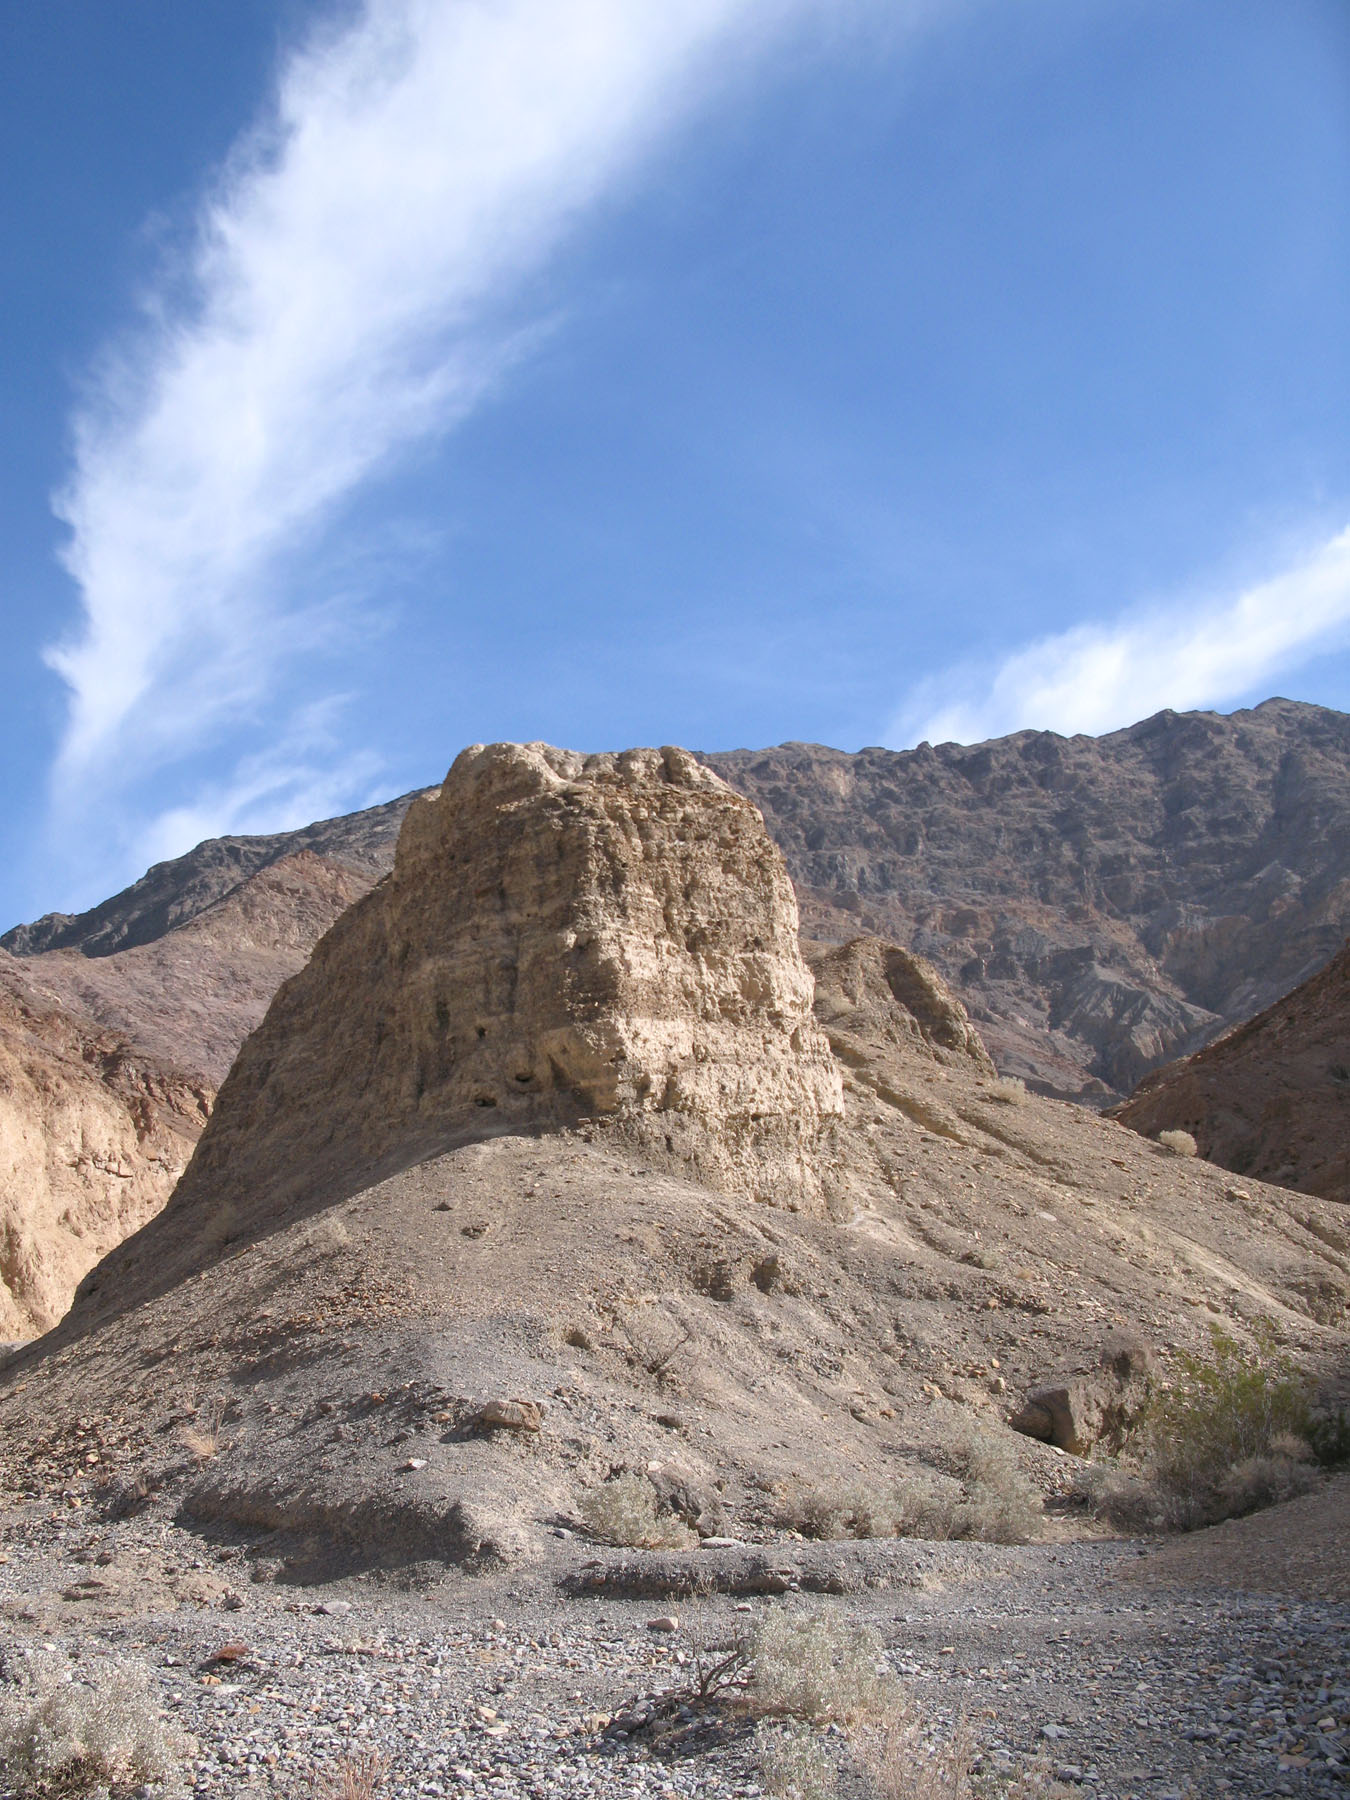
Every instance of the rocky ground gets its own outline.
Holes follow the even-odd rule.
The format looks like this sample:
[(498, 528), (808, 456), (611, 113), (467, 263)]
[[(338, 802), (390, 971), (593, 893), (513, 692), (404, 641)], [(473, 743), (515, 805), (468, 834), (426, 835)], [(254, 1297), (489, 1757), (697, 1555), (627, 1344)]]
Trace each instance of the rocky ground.
[[(642, 1724), (645, 1699), (688, 1687), (699, 1649), (752, 1629), (769, 1609), (842, 1611), (879, 1631), (889, 1671), (908, 1687), (928, 1728), (942, 1736), (959, 1712), (973, 1729), (986, 1773), (1005, 1778), (1038, 1761), (1087, 1799), (1342, 1794), (1350, 1765), (1350, 1570), (1344, 1531), (1350, 1476), (1286, 1507), (1180, 1541), (1054, 1541), (1017, 1548), (894, 1541), (863, 1546), (780, 1541), (770, 1549), (787, 1591), (745, 1596), (714, 1591), (751, 1553), (728, 1546), (689, 1553), (706, 1573), (695, 1598), (629, 1597), (590, 1585), (620, 1569), (627, 1590), (645, 1565), (659, 1589), (672, 1558), (612, 1550), (563, 1534), (547, 1566), (470, 1577), (425, 1563), (315, 1587), (276, 1582), (265, 1538), (189, 1532), (159, 1509), (114, 1524), (73, 1493), (9, 1512), (0, 1575), (0, 1630), (8, 1669), (48, 1644), (90, 1659), (112, 1654), (152, 1667), (165, 1709), (195, 1741), (188, 1773), (195, 1794), (305, 1796), (346, 1757), (374, 1748), (386, 1764), (378, 1795), (594, 1796), (754, 1795), (762, 1789), (753, 1722), (743, 1709), (689, 1704), (659, 1732)], [(844, 1792), (858, 1791), (844, 1732), (823, 1726), (817, 1738), (839, 1760)]]

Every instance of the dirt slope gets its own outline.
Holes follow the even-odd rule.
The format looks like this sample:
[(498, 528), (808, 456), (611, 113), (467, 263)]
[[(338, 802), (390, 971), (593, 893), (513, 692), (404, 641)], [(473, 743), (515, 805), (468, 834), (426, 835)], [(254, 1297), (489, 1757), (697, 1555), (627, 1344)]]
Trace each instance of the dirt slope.
[(1344, 1203), (1350, 1202), (1350, 949), (1348, 945), (1326, 968), (1272, 1006), (1191, 1057), (1151, 1073), (1114, 1116), (1149, 1137), (1165, 1129), (1183, 1129), (1193, 1134), (1202, 1154), (1222, 1167)]

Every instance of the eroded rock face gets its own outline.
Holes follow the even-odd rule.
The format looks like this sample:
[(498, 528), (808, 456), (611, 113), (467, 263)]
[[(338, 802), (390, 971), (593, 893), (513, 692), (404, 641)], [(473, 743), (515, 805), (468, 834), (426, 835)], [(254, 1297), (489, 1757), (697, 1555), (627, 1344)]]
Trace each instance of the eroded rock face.
[(284, 985), (223, 1086), (212, 1123), (170, 1209), (173, 1224), (195, 1219), (220, 1241), (266, 1229), (291, 1207), (358, 1187), (472, 1138), (601, 1120), (715, 1188), (791, 1205), (823, 1205), (830, 1125), (843, 1114), (841, 1076), (811, 1010), (814, 985), (797, 946), (797, 908), (786, 870), (755, 809), (682, 750), (584, 756), (540, 745), (496, 745), (464, 751), (439, 791), (411, 807), (390, 877), (338, 921), (300, 974)]
[(1149, 1137), (1167, 1129), (1184, 1129), (1195, 1137), (1201, 1155), (1231, 1171), (1342, 1202), (1350, 1200), (1350, 951), (1350, 944), (1324, 969), (1269, 1008), (1194, 1055), (1151, 1073), (1113, 1116)]
[(123, 1037), (63, 1008), (34, 984), (26, 967), (0, 952), (0, 1339), (21, 1339), (47, 1329), (64, 1314), (77, 1283), (102, 1256), (162, 1208), (204, 1125), (214, 1089), (141, 1053)]

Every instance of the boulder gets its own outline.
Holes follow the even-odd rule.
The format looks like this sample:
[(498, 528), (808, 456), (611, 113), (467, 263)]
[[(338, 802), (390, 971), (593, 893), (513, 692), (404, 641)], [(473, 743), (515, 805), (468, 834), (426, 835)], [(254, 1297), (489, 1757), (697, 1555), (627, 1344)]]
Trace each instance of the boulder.
[(1141, 1418), (1151, 1392), (1157, 1362), (1151, 1349), (1140, 1339), (1122, 1335), (1108, 1340), (1094, 1369), (1034, 1388), (1008, 1422), (1014, 1430), (1081, 1456), (1097, 1446), (1117, 1450)]

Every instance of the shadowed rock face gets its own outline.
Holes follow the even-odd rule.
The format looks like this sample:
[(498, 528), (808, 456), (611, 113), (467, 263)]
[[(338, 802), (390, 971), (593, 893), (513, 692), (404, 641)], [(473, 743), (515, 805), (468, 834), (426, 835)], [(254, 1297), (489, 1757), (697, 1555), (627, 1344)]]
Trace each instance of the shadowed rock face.
[(606, 1119), (646, 1151), (719, 1190), (819, 1210), (828, 1187), (829, 1129), (843, 1113), (841, 1076), (811, 1010), (814, 983), (800, 955), (792, 884), (756, 810), (682, 750), (644, 751), (586, 757), (540, 745), (497, 745), (464, 751), (439, 791), (413, 804), (390, 876), (337, 922), (301, 973), (286, 983), (236, 1061), (190, 1169), (157, 1230), (127, 1248), (126, 1282), (136, 1287), (135, 1264), (157, 1274), (174, 1259), (270, 1230), (289, 1215), (474, 1139)]
[(1153, 1072), (1113, 1115), (1148, 1137), (1170, 1128), (1191, 1132), (1203, 1157), (1231, 1171), (1342, 1202), (1350, 1202), (1350, 944), (1328, 966), (1268, 1009), (1191, 1057)]
[(1099, 738), (1027, 731), (981, 745), (843, 752), (805, 743), (709, 756), (707, 763), (758, 806), (793, 875), (807, 935), (837, 941), (863, 930), (905, 945), (930, 960), (961, 995), (1001, 1068), (1027, 1077), (1047, 1091), (1101, 1100), (1128, 1093), (1145, 1073), (1268, 1005), (1327, 962), (1350, 932), (1350, 717), (1328, 709), (1275, 699), (1230, 715), (1166, 713)]

